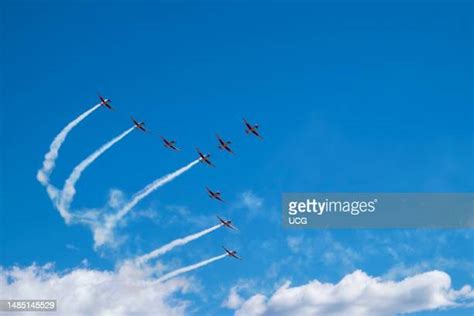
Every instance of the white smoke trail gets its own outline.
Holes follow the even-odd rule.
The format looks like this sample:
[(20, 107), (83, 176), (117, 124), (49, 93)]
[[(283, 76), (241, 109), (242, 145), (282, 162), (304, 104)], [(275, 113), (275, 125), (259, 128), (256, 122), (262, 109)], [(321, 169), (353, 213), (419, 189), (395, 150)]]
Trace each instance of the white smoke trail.
[(93, 227), (95, 247), (101, 246), (109, 241), (113, 236), (113, 230), (118, 222), (132, 210), (139, 202), (160, 187), (170, 182), (187, 171), (201, 161), (197, 159), (185, 166), (167, 175), (157, 179), (135, 194), (128, 203), (127, 203), (115, 214), (109, 215), (106, 219), (104, 225), (97, 225)]
[(208, 234), (222, 226), (222, 224), (217, 224), (217, 225), (186, 237), (177, 239), (149, 253), (139, 257), (135, 260), (137, 264), (142, 264), (150, 260), (166, 253), (178, 246), (181, 246), (186, 244), (207, 234)]
[[(45, 155), (42, 168), (37, 172), (37, 179), (42, 185), (46, 187), (47, 192), (51, 199), (53, 200), (57, 198), (59, 193), (57, 189), (49, 183), (49, 178), (51, 174), (55, 167), (55, 162), (58, 156), (59, 151), (69, 132), (83, 120), (93, 112), (100, 107), (100, 103), (99, 103), (79, 116), (64, 127), (58, 135), (54, 139), (50, 146), (49, 151)], [(66, 223), (70, 221), (72, 216), (68, 212), (64, 212), (60, 211), (61, 216), (65, 219)]]
[(224, 254), (223, 254), (200, 262), (183, 268), (178, 269), (164, 275), (156, 280), (158, 282), (163, 282), (171, 278), (175, 277), (179, 275), (199, 268), (209, 264), (218, 260), (222, 259), (228, 255)]
[(121, 140), (134, 130), (135, 127), (131, 127), (122, 133), (105, 144), (95, 151), (75, 167), (70, 175), (65, 182), (63, 189), (61, 192), (57, 206), (60, 212), (65, 212), (70, 213), (69, 208), (71, 204), (76, 192), (75, 185), (80, 178), (82, 174), (82, 172), (98, 158), (115, 144)]
[(196, 159), (196, 160), (181, 168), (173, 172), (154, 181), (148, 185), (140, 191), (136, 193), (128, 203), (112, 217), (112, 220), (117, 221), (124, 217), (130, 210), (134, 207), (143, 199), (160, 187), (170, 182), (187, 171), (200, 162), (200, 159)]

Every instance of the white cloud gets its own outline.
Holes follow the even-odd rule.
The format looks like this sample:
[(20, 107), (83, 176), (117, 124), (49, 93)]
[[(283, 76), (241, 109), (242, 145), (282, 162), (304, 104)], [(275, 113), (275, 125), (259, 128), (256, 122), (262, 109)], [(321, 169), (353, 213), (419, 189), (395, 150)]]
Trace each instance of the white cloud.
[(340, 275), (353, 271), (357, 268), (357, 263), (363, 260), (363, 254), (346, 244), (339, 242), (331, 233), (325, 232), (319, 232), (309, 236), (303, 235), (291, 235), (286, 238), (287, 245), (292, 254), (292, 260), (283, 260), (283, 264), (288, 264), (301, 270), (303, 270), (312, 265), (316, 262), (330, 268), (337, 268)]
[(233, 209), (246, 209), (246, 213), (248, 218), (250, 219), (262, 214), (264, 204), (264, 200), (252, 191), (248, 190), (239, 195), (238, 199), (232, 206)]
[(136, 210), (135, 212), (131, 213), (130, 218), (135, 220), (139, 219), (143, 219), (150, 220), (157, 222), (158, 218), (158, 214), (155, 210), (151, 209), (146, 209), (142, 210)]
[[(291, 282), (287, 282), (268, 297), (260, 293), (252, 296), (244, 301), (240, 301), (235, 313), (236, 316), (283, 316), (297, 315), (301, 316), (330, 315), (361, 315), (365, 316), (376, 315), (393, 315), (446, 308), (452, 308), (473, 303), (474, 295), (473, 289), (467, 284), (459, 290), (452, 289), (450, 276), (444, 272), (436, 270), (418, 274), (397, 282), (370, 276), (358, 270), (341, 279), (338, 283), (322, 283), (316, 280), (300, 286), (291, 287)], [(231, 292), (228, 300), (234, 295), (234, 299), (240, 294)]]
[(66, 244), (66, 248), (69, 250), (73, 251), (77, 251), (79, 250), (75, 245), (71, 244)]
[(221, 306), (230, 309), (237, 309), (242, 306), (245, 301), (242, 296), (242, 292), (247, 294), (252, 292), (250, 291), (254, 291), (257, 285), (254, 280), (246, 279), (239, 279), (236, 285), (230, 289), (228, 297), (222, 302)]
[(240, 307), (244, 302), (244, 300), (240, 294), (239, 293), (239, 292), (243, 292), (247, 293), (256, 286), (255, 282), (252, 280), (245, 279), (241, 279), (236, 283), (238, 284), (234, 286), (230, 289), (229, 296), (222, 302), (221, 307), (226, 307), (230, 309), (236, 309)]
[(263, 205), (263, 199), (259, 197), (251, 191), (245, 191), (241, 196), (241, 201), (243, 206), (250, 209), (260, 209)]
[(176, 295), (195, 291), (186, 279), (177, 278), (164, 283), (156, 282), (150, 275), (155, 272), (154, 268), (140, 269), (130, 264), (124, 264), (115, 271), (102, 271), (84, 268), (79, 268), (63, 273), (55, 272), (52, 263), (42, 266), (33, 265), (25, 268), (15, 267), (7, 269), (0, 267), (0, 277), (1, 299), (56, 299), (58, 303), (58, 312), (54, 315), (182, 315), (186, 314), (189, 302), (178, 299)]
[(236, 286), (235, 286), (231, 288), (229, 295), (226, 299), (222, 304), (221, 306), (224, 307), (226, 307), (230, 309), (236, 309), (240, 307), (244, 301), (242, 297), (239, 294)]
[(343, 267), (347, 268), (354, 269), (355, 262), (360, 261), (361, 257), (359, 253), (350, 247), (346, 246), (339, 242), (334, 239), (331, 244), (322, 254), (322, 261), (328, 266), (337, 264)]
[(245, 302), (240, 309), (236, 311), (235, 315), (238, 316), (246, 316), (261, 315), (265, 315), (266, 311), (267, 311), (266, 302), (266, 298), (264, 295), (260, 294), (256, 294), (246, 301)]
[(108, 201), (108, 205), (112, 208), (115, 209), (118, 209), (124, 206), (126, 202), (126, 198), (124, 193), (121, 190), (114, 188), (109, 191)]
[(287, 242), (288, 246), (293, 253), (299, 253), (300, 249), (301, 250), (303, 242), (303, 237), (301, 236), (288, 236), (287, 238)]
[(183, 225), (187, 227), (191, 225), (198, 228), (202, 228), (207, 227), (218, 221), (215, 215), (206, 215), (202, 214), (198, 211), (192, 211), (189, 207), (182, 205), (169, 205), (164, 208), (167, 212), (168, 219), (166, 223), (168, 225)]

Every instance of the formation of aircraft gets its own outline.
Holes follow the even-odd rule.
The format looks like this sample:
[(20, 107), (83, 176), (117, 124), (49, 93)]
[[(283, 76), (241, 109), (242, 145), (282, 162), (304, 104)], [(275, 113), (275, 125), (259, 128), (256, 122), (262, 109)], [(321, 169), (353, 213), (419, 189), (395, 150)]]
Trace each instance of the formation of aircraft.
[(259, 125), (258, 124), (254, 125), (250, 124), (244, 117), (243, 121), (246, 129), (245, 130), (246, 133), (249, 134), (251, 133), (252, 134), (256, 136), (261, 139), (263, 139), (263, 138), (258, 131), (259, 127)]
[(223, 249), (225, 250), (227, 256), (233, 257), (233, 258), (241, 260), (243, 259), (241, 258), (237, 255), (237, 251), (234, 250), (230, 250), (226, 249), (223, 245)]
[(218, 148), (222, 150), (225, 150), (230, 153), (234, 154), (234, 153), (230, 147), (231, 141), (226, 141), (223, 139), (217, 134), (216, 133), (216, 138), (217, 138), (219, 145), (218, 143)]
[(112, 101), (109, 99), (105, 98), (99, 94), (98, 95), (98, 96), (100, 100), (100, 104), (111, 110), (113, 110), (112, 106), (110, 104)]
[(217, 200), (221, 202), (224, 202), (223, 198), (222, 200), (221, 192), (217, 191), (213, 191), (207, 187), (206, 188), (207, 192), (209, 197), (212, 199)]
[(175, 151), (179, 151), (180, 150), (177, 146), (176, 148), (176, 141), (174, 140), (168, 140), (162, 136), (159, 137), (162, 139), (164, 146)]
[(135, 128), (136, 128), (144, 132), (148, 132), (147, 131), (144, 126), (145, 124), (145, 122), (139, 122), (132, 117), (131, 118), (135, 126)]
[(203, 163), (205, 163), (210, 166), (215, 167), (215, 166), (210, 160), (210, 154), (203, 154), (198, 147), (197, 149), (196, 147), (197, 152), (199, 156), (200, 161)]
[[(259, 125), (257, 124), (252, 125), (244, 117), (243, 121), (246, 134), (252, 134), (258, 138), (263, 139), (259, 131)], [(224, 150), (232, 154), (235, 154), (231, 147), (231, 141), (227, 140), (216, 134), (219, 149)], [(210, 166), (215, 167), (215, 166), (210, 159), (211, 155), (202, 153), (199, 148), (196, 148), (200, 162), (201, 162)], [(169, 140), (162, 136), (160, 136), (164, 146), (165, 147), (171, 150), (177, 151), (181, 150), (176, 145), (176, 140)], [(210, 198), (221, 202), (225, 202), (222, 198), (221, 193), (217, 191), (213, 191), (207, 187), (205, 187)], [(218, 220), (221, 224), (229, 229), (238, 230), (233, 224), (231, 220), (225, 220), (217, 215)], [(112, 110), (114, 109), (110, 104), (112, 101), (98, 94), (100, 101), (100, 105)], [(148, 131), (145, 127), (145, 122), (140, 122), (131, 116), (135, 128), (147, 133)], [(237, 255), (237, 251), (233, 250), (229, 250), (223, 246), (226, 255), (236, 259), (243, 260)]]
[(233, 225), (231, 220), (225, 220), (219, 216), (217, 216), (218, 219), (222, 225), (226, 227), (231, 229), (238, 230), (238, 228)]

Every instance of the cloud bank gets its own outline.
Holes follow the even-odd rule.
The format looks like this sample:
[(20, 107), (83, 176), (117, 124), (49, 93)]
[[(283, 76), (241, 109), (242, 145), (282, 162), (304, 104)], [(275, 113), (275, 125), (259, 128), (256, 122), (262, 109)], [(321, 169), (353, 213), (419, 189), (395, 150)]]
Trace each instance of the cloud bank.
[(160, 283), (149, 277), (151, 270), (137, 269), (131, 265), (125, 265), (114, 271), (102, 271), (83, 268), (75, 269), (66, 273), (55, 272), (52, 263), (44, 266), (33, 265), (25, 268), (15, 267), (8, 269), (0, 268), (0, 286), (1, 290), (0, 299), (56, 299), (58, 303), (58, 310), (53, 314), (58, 316), (93, 315), (159, 315), (184, 316), (190, 303), (176, 296), (196, 291), (186, 279), (175, 279), (165, 283)]
[(444, 272), (436, 270), (418, 274), (399, 281), (392, 281), (370, 276), (363, 271), (357, 270), (341, 279), (338, 283), (322, 283), (316, 280), (300, 286), (291, 287), (291, 283), (287, 282), (268, 297), (260, 293), (254, 295), (247, 299), (243, 299), (235, 290), (231, 290), (228, 299), (224, 302), (225, 306), (235, 309), (235, 316), (289, 316), (294, 315), (305, 316), (328, 315), (344, 315), (365, 316), (409, 314), (415, 312), (466, 306), (474, 303), (474, 291), (468, 284), (458, 290), (453, 289), (450, 276)]

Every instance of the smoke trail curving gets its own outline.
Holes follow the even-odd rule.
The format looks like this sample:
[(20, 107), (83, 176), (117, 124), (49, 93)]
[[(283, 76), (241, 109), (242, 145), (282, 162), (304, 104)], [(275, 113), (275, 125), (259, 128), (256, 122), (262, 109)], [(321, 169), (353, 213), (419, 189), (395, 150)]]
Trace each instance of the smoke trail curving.
[(131, 132), (133, 131), (135, 127), (131, 127), (99, 148), (90, 155), (76, 166), (65, 182), (63, 189), (61, 192), (57, 206), (60, 212), (65, 212), (70, 213), (69, 208), (72, 202), (76, 192), (75, 185), (80, 178), (82, 174), (82, 172), (98, 158), (115, 144), (119, 142)]
[(136, 259), (136, 263), (142, 264), (150, 260), (166, 253), (178, 246), (181, 246), (186, 244), (207, 234), (208, 234), (222, 226), (222, 224), (219, 224), (212, 227), (186, 237), (177, 239), (149, 253), (139, 257)]
[(109, 241), (113, 236), (113, 230), (119, 221), (131, 211), (139, 202), (160, 187), (170, 182), (187, 171), (200, 162), (200, 159), (196, 159), (187, 165), (167, 175), (157, 179), (135, 194), (134, 195), (129, 202), (116, 213), (111, 215), (106, 218), (104, 225), (97, 225), (93, 228), (95, 244), (95, 247), (101, 246)]
[(200, 262), (183, 268), (178, 269), (164, 275), (156, 280), (158, 282), (163, 282), (179, 275), (199, 268), (209, 264), (218, 260), (222, 259), (228, 255), (224, 254), (223, 254)]
[[(94, 106), (79, 116), (64, 127), (58, 135), (54, 139), (50, 146), (49, 151), (45, 154), (42, 167), (37, 173), (37, 180), (44, 186), (45, 186), (48, 194), (52, 200), (56, 199), (58, 197), (59, 191), (53, 186), (49, 183), (49, 178), (51, 174), (55, 167), (55, 162), (58, 156), (59, 151), (69, 132), (83, 120), (93, 112), (100, 107), (100, 103)], [(60, 210), (60, 213), (67, 223), (71, 220), (71, 214)]]

